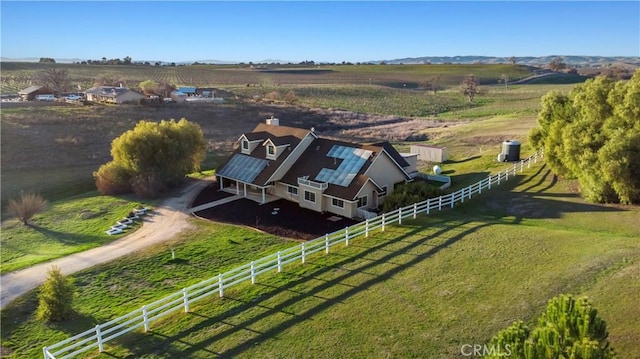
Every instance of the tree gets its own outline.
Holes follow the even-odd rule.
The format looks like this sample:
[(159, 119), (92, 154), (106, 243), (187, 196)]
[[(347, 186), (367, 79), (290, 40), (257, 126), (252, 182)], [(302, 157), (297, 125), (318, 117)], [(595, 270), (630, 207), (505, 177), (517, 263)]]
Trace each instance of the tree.
[(19, 199), (10, 199), (8, 202), (8, 212), (21, 221), (24, 225), (28, 225), (29, 220), (36, 214), (44, 212), (47, 206), (47, 201), (39, 194), (32, 192), (22, 192)]
[(70, 319), (74, 313), (73, 305), (74, 291), (73, 283), (67, 278), (62, 275), (60, 268), (56, 266), (52, 266), (48, 273), (48, 278), (41, 287), (38, 296), (39, 303), (36, 314), (37, 319), (52, 322)]
[(128, 65), (130, 65), (132, 62), (132, 58), (130, 56), (126, 56), (123, 60), (123, 64)]
[(510, 63), (513, 65), (515, 65), (517, 61), (516, 57), (512, 56), (509, 59)]
[(175, 186), (183, 179), (186, 174), (199, 170), (206, 153), (206, 143), (201, 127), (183, 118), (178, 123), (174, 120), (157, 122), (140, 121), (133, 130), (128, 131), (113, 141), (111, 151), (113, 161), (101, 166), (94, 176), (99, 192), (108, 193), (111, 188), (120, 191), (133, 192), (140, 196), (147, 197), (155, 197), (165, 188)]
[(508, 90), (509, 81), (509, 77), (508, 74), (504, 73), (500, 75), (499, 82), (503, 82), (505, 85), (505, 90)]
[(463, 80), (461, 84), (460, 91), (463, 95), (467, 96), (469, 104), (473, 101), (474, 97), (478, 92), (478, 83), (474, 75), (470, 74)]
[(139, 86), (144, 93), (147, 94), (154, 94), (158, 93), (156, 91), (158, 87), (158, 83), (152, 80), (145, 80), (139, 84)]
[(562, 59), (558, 58), (554, 58), (549, 64), (549, 69), (553, 70), (554, 71), (558, 71), (562, 70), (566, 68), (566, 63), (563, 62)]
[(427, 78), (424, 83), (424, 86), (427, 91), (433, 91), (433, 94), (436, 95), (438, 90), (439, 90), (441, 76), (439, 75), (432, 75)]
[(47, 58), (43, 57), (39, 59), (39, 63), (50, 63), (55, 64), (56, 62), (54, 58)]
[(71, 82), (68, 76), (68, 71), (65, 69), (57, 69), (49, 68), (51, 69), (46, 69), (39, 72), (34, 75), (33, 82), (37, 84), (52, 90), (54, 94), (58, 96), (63, 93), (69, 91), (71, 86)]
[(603, 76), (589, 80), (576, 86), (566, 95), (555, 92), (551, 92), (542, 97), (542, 108), (538, 116), (538, 127), (531, 132), (529, 137), (536, 148), (544, 145), (547, 163), (556, 174), (577, 179), (583, 196), (588, 200), (594, 202), (617, 202), (628, 204), (640, 202), (640, 106), (640, 69), (628, 82), (615, 82)]
[(101, 74), (96, 77), (94, 81), (94, 86), (112, 86), (117, 87), (121, 85), (126, 87), (126, 83), (127, 83), (126, 79), (125, 79), (121, 77), (115, 77), (114, 74), (106, 73), (105, 74)]
[[(535, 325), (529, 326), (519, 321), (501, 331), (491, 339), (488, 347), (498, 348), (509, 351), (512, 357), (528, 359), (565, 358), (598, 359), (615, 358), (615, 354), (607, 339), (608, 334), (605, 321), (597, 315), (597, 311), (585, 296), (577, 299), (569, 294), (563, 294), (550, 300), (545, 311), (538, 319)], [(500, 357), (501, 352), (497, 349), (495, 354), (489, 354), (488, 358)]]

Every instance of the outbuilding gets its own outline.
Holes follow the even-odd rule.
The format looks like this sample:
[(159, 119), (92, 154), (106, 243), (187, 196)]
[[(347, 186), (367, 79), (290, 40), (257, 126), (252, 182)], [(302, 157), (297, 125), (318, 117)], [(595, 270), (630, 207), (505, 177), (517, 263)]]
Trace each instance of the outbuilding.
[(24, 102), (25, 101), (34, 101), (37, 95), (42, 95), (53, 94), (53, 91), (43, 86), (34, 85), (22, 90), (18, 92), (18, 94)]

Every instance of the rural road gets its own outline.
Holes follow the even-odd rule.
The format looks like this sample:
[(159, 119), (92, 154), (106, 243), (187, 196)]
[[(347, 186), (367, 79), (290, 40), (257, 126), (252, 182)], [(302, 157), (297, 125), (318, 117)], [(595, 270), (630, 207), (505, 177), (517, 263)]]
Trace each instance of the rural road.
[(44, 283), (47, 277), (47, 271), (54, 265), (58, 266), (65, 276), (99, 264), (104, 263), (147, 247), (173, 238), (179, 233), (189, 227), (187, 210), (200, 191), (210, 184), (213, 177), (197, 180), (177, 191), (174, 197), (169, 198), (161, 205), (144, 217), (144, 222), (141, 228), (134, 232), (106, 245), (74, 254), (0, 276), (0, 309), (4, 309), (13, 300)]

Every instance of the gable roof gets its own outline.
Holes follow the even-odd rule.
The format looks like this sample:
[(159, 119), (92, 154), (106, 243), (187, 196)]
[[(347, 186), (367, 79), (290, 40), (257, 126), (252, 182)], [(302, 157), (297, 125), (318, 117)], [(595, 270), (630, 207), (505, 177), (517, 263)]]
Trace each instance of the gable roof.
[(104, 86), (96, 86), (98, 87), (93, 87), (86, 90), (85, 93), (98, 95), (106, 97), (117, 97), (123, 94), (130, 92), (137, 94), (143, 97), (145, 96), (139, 93), (124, 87)]
[(288, 154), (307, 136), (313, 132), (306, 130), (284, 126), (270, 125), (261, 123), (250, 133), (244, 134), (240, 138), (246, 138), (250, 141), (254, 141), (259, 140), (263, 143), (269, 140), (277, 146), (288, 145), (288, 148), (284, 149), (285, 153), (279, 156), (274, 160), (267, 159), (267, 150), (265, 146), (258, 146), (248, 155), (242, 154), (240, 148), (236, 149), (229, 160), (221, 166), (217, 174), (221, 176), (260, 186), (265, 186), (273, 174), (288, 157)]
[(18, 92), (19, 95), (28, 95), (41, 89), (43, 89), (43, 86), (35, 85), (33, 86), (31, 86)]

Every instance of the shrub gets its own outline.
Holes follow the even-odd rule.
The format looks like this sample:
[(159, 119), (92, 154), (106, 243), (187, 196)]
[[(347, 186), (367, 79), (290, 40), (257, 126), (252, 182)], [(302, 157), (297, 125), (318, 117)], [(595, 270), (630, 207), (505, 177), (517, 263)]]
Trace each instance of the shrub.
[(437, 187), (423, 180), (418, 180), (408, 183), (404, 183), (397, 186), (392, 193), (387, 196), (384, 200), (383, 207), (383, 211), (386, 212), (392, 211), (396, 209), (410, 205), (417, 202), (423, 201), (429, 198), (436, 197), (442, 194), (442, 191)]
[(25, 225), (27, 225), (29, 220), (36, 214), (44, 212), (47, 206), (47, 201), (39, 194), (32, 192), (22, 192), (19, 198), (9, 200), (7, 209), (9, 213), (17, 218)]
[[(524, 324), (520, 321), (501, 331), (490, 341), (488, 348), (499, 348), (503, 351), (508, 351), (510, 355), (515, 358), (535, 359), (554, 358), (598, 359), (615, 358), (615, 354), (607, 339), (606, 321), (597, 316), (597, 311), (586, 297), (576, 299), (572, 295), (563, 294), (550, 300), (545, 311), (538, 319), (537, 325), (531, 327)], [(495, 354), (489, 354), (488, 358), (500, 357), (497, 349)]]
[(116, 195), (131, 192), (132, 188), (130, 183), (132, 175), (130, 171), (129, 171), (120, 164), (114, 161), (112, 161), (102, 165), (94, 175), (96, 186), (99, 192), (106, 195)]
[(37, 319), (50, 322), (66, 320), (72, 317), (74, 313), (73, 306), (74, 288), (72, 282), (61, 274), (60, 268), (56, 266), (52, 266), (48, 273), (48, 278), (41, 287), (38, 295), (39, 303), (36, 315)]

